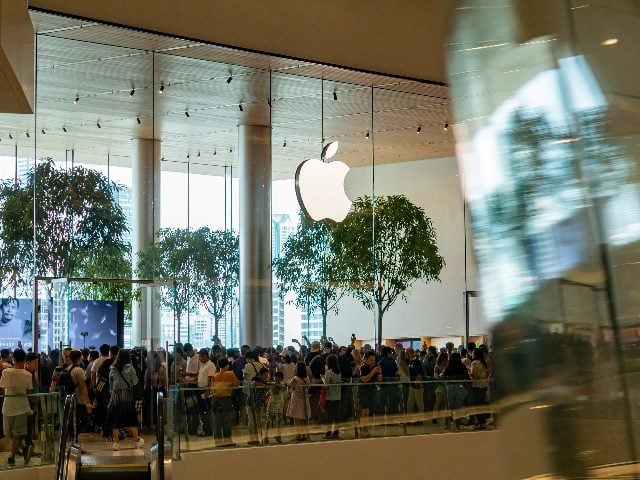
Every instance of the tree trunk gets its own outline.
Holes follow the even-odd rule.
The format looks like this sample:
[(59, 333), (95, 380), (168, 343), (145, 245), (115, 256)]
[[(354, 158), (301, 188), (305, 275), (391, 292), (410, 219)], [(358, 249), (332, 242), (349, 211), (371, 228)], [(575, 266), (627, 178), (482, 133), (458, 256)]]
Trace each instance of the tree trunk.
[(219, 328), (219, 319), (216, 317), (214, 317), (214, 335), (217, 339), (218, 338)]
[(382, 344), (382, 331), (383, 319), (384, 311), (381, 304), (378, 304), (377, 328), (376, 349), (376, 351), (379, 351)]

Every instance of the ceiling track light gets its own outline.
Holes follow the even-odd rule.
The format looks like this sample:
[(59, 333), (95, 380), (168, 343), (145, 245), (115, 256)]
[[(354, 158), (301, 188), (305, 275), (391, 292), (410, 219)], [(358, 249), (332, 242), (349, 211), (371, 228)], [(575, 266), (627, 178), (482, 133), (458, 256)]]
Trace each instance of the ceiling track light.
[(27, 132), (26, 133), (27, 138), (30, 138), (30, 134), (31, 133)]
[(217, 155), (217, 149), (214, 149), (213, 155), (215, 155), (213, 156)]
[(416, 131), (417, 134), (420, 134), (421, 132), (421, 126), (418, 126), (417, 130)]
[(334, 101), (337, 101), (338, 100), (337, 91), (334, 90), (333, 93), (333, 97)]
[(226, 81), (227, 84), (230, 84), (233, 79), (233, 77), (231, 76), (229, 76)]
[(158, 91), (159, 94), (163, 94), (164, 92), (165, 87), (164, 84), (161, 84)]
[(190, 115), (188, 111), (185, 111), (185, 116), (188, 118), (190, 118)]
[(80, 99), (78, 95), (76, 95), (76, 96), (73, 103), (75, 104), (79, 104), (78, 103)]
[(244, 108), (243, 110), (243, 105), (241, 104), (239, 104), (239, 108), (240, 112), (243, 112)]
[(131, 92), (130, 90), (130, 97), (133, 97), (135, 93), (135, 88), (132, 88)]
[(189, 159), (190, 159), (190, 154), (187, 154), (186, 158)]
[(102, 128), (99, 121), (98, 123), (97, 121), (97, 128), (100, 128), (98, 129)]
[(46, 132), (44, 128), (42, 128), (41, 132), (44, 136), (46, 133)]
[(137, 124), (141, 124), (141, 120), (139, 116), (136, 118)]
[(365, 138), (368, 139), (369, 139), (370, 135), (370, 133), (368, 130), (365, 135)]
[(283, 148), (287, 146), (286, 138), (283, 142), (282, 148), (283, 146)]
[(67, 131), (66, 127), (63, 126), (62, 129), (64, 133), (67, 133)]
[(198, 151), (197, 156), (198, 157), (202, 156), (201, 155), (200, 151)]
[(12, 140), (13, 140), (13, 138), (12, 134), (9, 134), (9, 139)]
[(445, 122), (443, 129), (446, 131), (446, 129), (447, 131), (449, 126), (448, 122)]
[(231, 147), (229, 151), (230, 154), (234, 153), (233, 152), (233, 148)]

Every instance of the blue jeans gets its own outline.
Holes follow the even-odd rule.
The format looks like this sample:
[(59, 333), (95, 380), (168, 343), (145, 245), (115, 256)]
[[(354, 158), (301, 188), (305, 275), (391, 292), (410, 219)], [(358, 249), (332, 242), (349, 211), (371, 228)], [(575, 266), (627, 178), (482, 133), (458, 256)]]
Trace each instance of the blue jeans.
[(448, 409), (454, 410), (459, 409), (463, 406), (464, 400), (467, 394), (465, 387), (461, 384), (451, 383), (447, 385), (447, 395)]

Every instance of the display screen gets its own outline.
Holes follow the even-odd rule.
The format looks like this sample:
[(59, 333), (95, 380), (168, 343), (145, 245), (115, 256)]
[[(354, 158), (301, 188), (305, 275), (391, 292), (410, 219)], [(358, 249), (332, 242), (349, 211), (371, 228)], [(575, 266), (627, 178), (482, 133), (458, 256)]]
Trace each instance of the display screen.
[(69, 344), (74, 348), (97, 347), (102, 344), (117, 345), (122, 346), (124, 325), (123, 314), (123, 303), (118, 301), (74, 300), (70, 300), (68, 304), (69, 326)]
[(31, 347), (33, 343), (32, 326), (32, 299), (3, 298), (0, 302), (0, 348), (16, 349), (21, 347), (26, 350)]

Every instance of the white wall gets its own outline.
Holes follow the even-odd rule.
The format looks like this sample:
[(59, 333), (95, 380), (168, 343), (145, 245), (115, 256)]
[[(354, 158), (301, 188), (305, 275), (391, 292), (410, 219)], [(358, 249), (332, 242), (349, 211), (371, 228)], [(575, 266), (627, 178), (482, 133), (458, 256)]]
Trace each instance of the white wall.
[[(383, 338), (434, 336), (444, 337), (463, 336), (465, 328), (462, 293), (465, 289), (465, 241), (463, 200), (455, 157), (375, 166), (375, 195), (405, 194), (413, 203), (423, 208), (432, 220), (437, 233), (439, 251), (447, 263), (440, 276), (441, 282), (416, 282), (410, 290), (408, 302), (397, 300), (384, 317)], [(373, 339), (375, 320), (373, 312), (368, 311), (352, 298), (344, 298), (341, 303), (339, 315), (328, 318), (328, 334), (333, 336), (338, 343), (344, 343), (353, 332), (361, 339)], [(371, 195), (372, 167), (360, 167), (351, 169), (346, 180), (347, 195), (352, 199), (365, 194)], [(467, 247), (467, 289), (477, 291), (475, 260), (474, 262), (470, 243)], [(471, 335), (484, 333), (478, 303), (474, 301), (470, 330)]]

